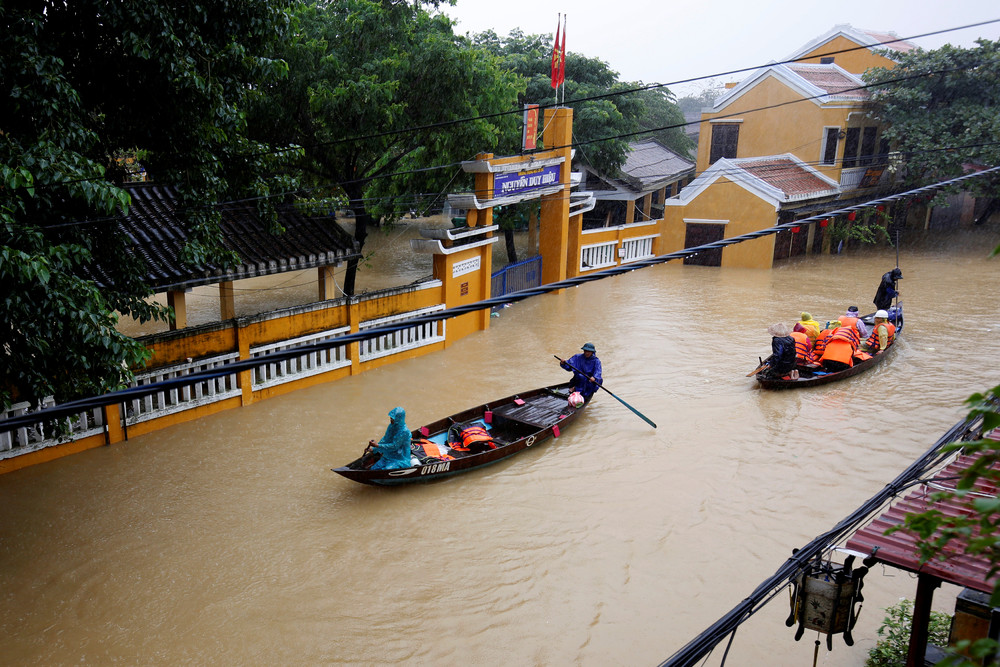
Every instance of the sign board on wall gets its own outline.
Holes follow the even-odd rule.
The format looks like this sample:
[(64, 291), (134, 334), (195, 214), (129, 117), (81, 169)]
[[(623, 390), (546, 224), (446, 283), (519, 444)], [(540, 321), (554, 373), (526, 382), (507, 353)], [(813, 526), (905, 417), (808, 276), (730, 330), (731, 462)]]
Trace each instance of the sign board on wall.
[(481, 257), (475, 257), (470, 259), (457, 262), (454, 263), (452, 267), (452, 278), (479, 270), (481, 265)]
[(533, 170), (496, 174), (494, 178), (494, 197), (503, 197), (523, 193), (533, 189), (551, 186), (560, 183), (561, 165), (557, 164)]

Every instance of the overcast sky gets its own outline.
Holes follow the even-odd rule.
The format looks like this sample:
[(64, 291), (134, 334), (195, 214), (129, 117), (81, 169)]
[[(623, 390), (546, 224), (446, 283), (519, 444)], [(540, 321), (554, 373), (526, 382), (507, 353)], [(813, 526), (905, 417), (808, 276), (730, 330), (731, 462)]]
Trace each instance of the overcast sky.
[[(625, 80), (667, 84), (783, 60), (806, 43), (844, 22), (860, 29), (894, 32), (903, 38), (1000, 19), (1000, 3), (996, 0), (842, 0), (833, 3), (804, 0), (796, 2), (729, 0), (705, 0), (701, 2), (667, 2), (663, 0), (547, 0), (459, 0), (454, 7), (442, 6), (442, 11), (457, 21), (456, 32), (462, 35), (492, 29), (502, 36), (517, 27), (527, 34), (554, 34), (559, 11), (568, 14), (567, 50), (602, 59)], [(912, 40), (920, 46), (931, 50), (947, 43), (965, 47), (973, 47), (975, 38), (1000, 39), (1000, 22)], [(670, 86), (678, 97), (700, 91), (707, 82)], [(744, 73), (716, 78), (715, 85), (744, 78)]]

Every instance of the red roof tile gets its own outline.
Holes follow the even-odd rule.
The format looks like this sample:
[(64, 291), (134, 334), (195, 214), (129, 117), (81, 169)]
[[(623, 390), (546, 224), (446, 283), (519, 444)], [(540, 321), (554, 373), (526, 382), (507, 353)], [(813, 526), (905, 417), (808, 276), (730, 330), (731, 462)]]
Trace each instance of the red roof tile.
[(789, 68), (808, 82), (830, 94), (841, 98), (862, 99), (868, 99), (869, 95), (863, 84), (860, 83), (832, 65), (789, 64)]
[(836, 190), (836, 186), (822, 179), (792, 159), (784, 157), (768, 157), (759, 159), (749, 158), (733, 162), (750, 174), (785, 193), (786, 196), (797, 198), (830, 194)]
[[(969, 516), (971, 511), (965, 502), (933, 500), (930, 495), (944, 488), (954, 488), (957, 477), (976, 460), (976, 456), (961, 455), (943, 470), (932, 480), (902, 498), (868, 526), (858, 531), (845, 545), (849, 549), (869, 555), (877, 547), (876, 560), (912, 572), (931, 575), (947, 582), (990, 593), (997, 577), (987, 578), (990, 566), (988, 557), (963, 553), (964, 543), (953, 540), (945, 550), (946, 560), (934, 560), (921, 565), (916, 535), (906, 530), (900, 530), (888, 536), (884, 532), (891, 527), (904, 524), (906, 514), (920, 513), (932, 508), (947, 516)], [(999, 489), (987, 480), (980, 479), (971, 491), (978, 496), (996, 497)], [(994, 431), (993, 439), (1000, 438)]]

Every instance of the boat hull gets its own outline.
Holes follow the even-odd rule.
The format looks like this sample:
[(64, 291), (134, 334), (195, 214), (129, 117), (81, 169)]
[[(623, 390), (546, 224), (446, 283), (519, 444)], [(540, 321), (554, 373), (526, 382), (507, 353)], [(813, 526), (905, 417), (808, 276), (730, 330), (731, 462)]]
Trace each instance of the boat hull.
[(524, 392), (466, 410), (426, 425), (412, 432), (414, 442), (424, 438), (441, 441), (454, 424), (485, 423), (494, 437), (496, 448), (477, 453), (449, 452), (455, 457), (445, 460), (423, 457), (420, 464), (398, 469), (377, 470), (365, 469), (362, 457), (344, 466), (331, 469), (350, 480), (365, 484), (387, 486), (431, 481), (476, 469), (498, 462), (555, 437), (582, 412), (585, 406), (574, 408), (567, 403), (571, 384), (565, 383)]

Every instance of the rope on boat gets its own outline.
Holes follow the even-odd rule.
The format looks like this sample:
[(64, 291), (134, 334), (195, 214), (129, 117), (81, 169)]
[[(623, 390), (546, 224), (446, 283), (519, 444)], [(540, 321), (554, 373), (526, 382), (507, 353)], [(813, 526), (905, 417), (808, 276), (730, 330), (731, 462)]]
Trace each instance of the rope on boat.
[(29, 413), (0, 420), (0, 434), (44, 421), (67, 417), (85, 410), (123, 402), (186, 386), (298, 357), (302, 355), (375, 338), (423, 324), (445, 320), (500, 305), (517, 302), (536, 296), (676, 260), (692, 257), (703, 251), (716, 249), (778, 233), (794, 227), (814, 224), (828, 218), (899, 200), (932, 192), (969, 180), (1000, 172), (1000, 165), (988, 169), (899, 193), (777, 225), (753, 232), (659, 256), (639, 260), (593, 273), (514, 292), (408, 319), (395, 324), (367, 329), (363, 332), (340, 336), (330, 340), (273, 352), (251, 359), (236, 361), (219, 368), (59, 404)]

